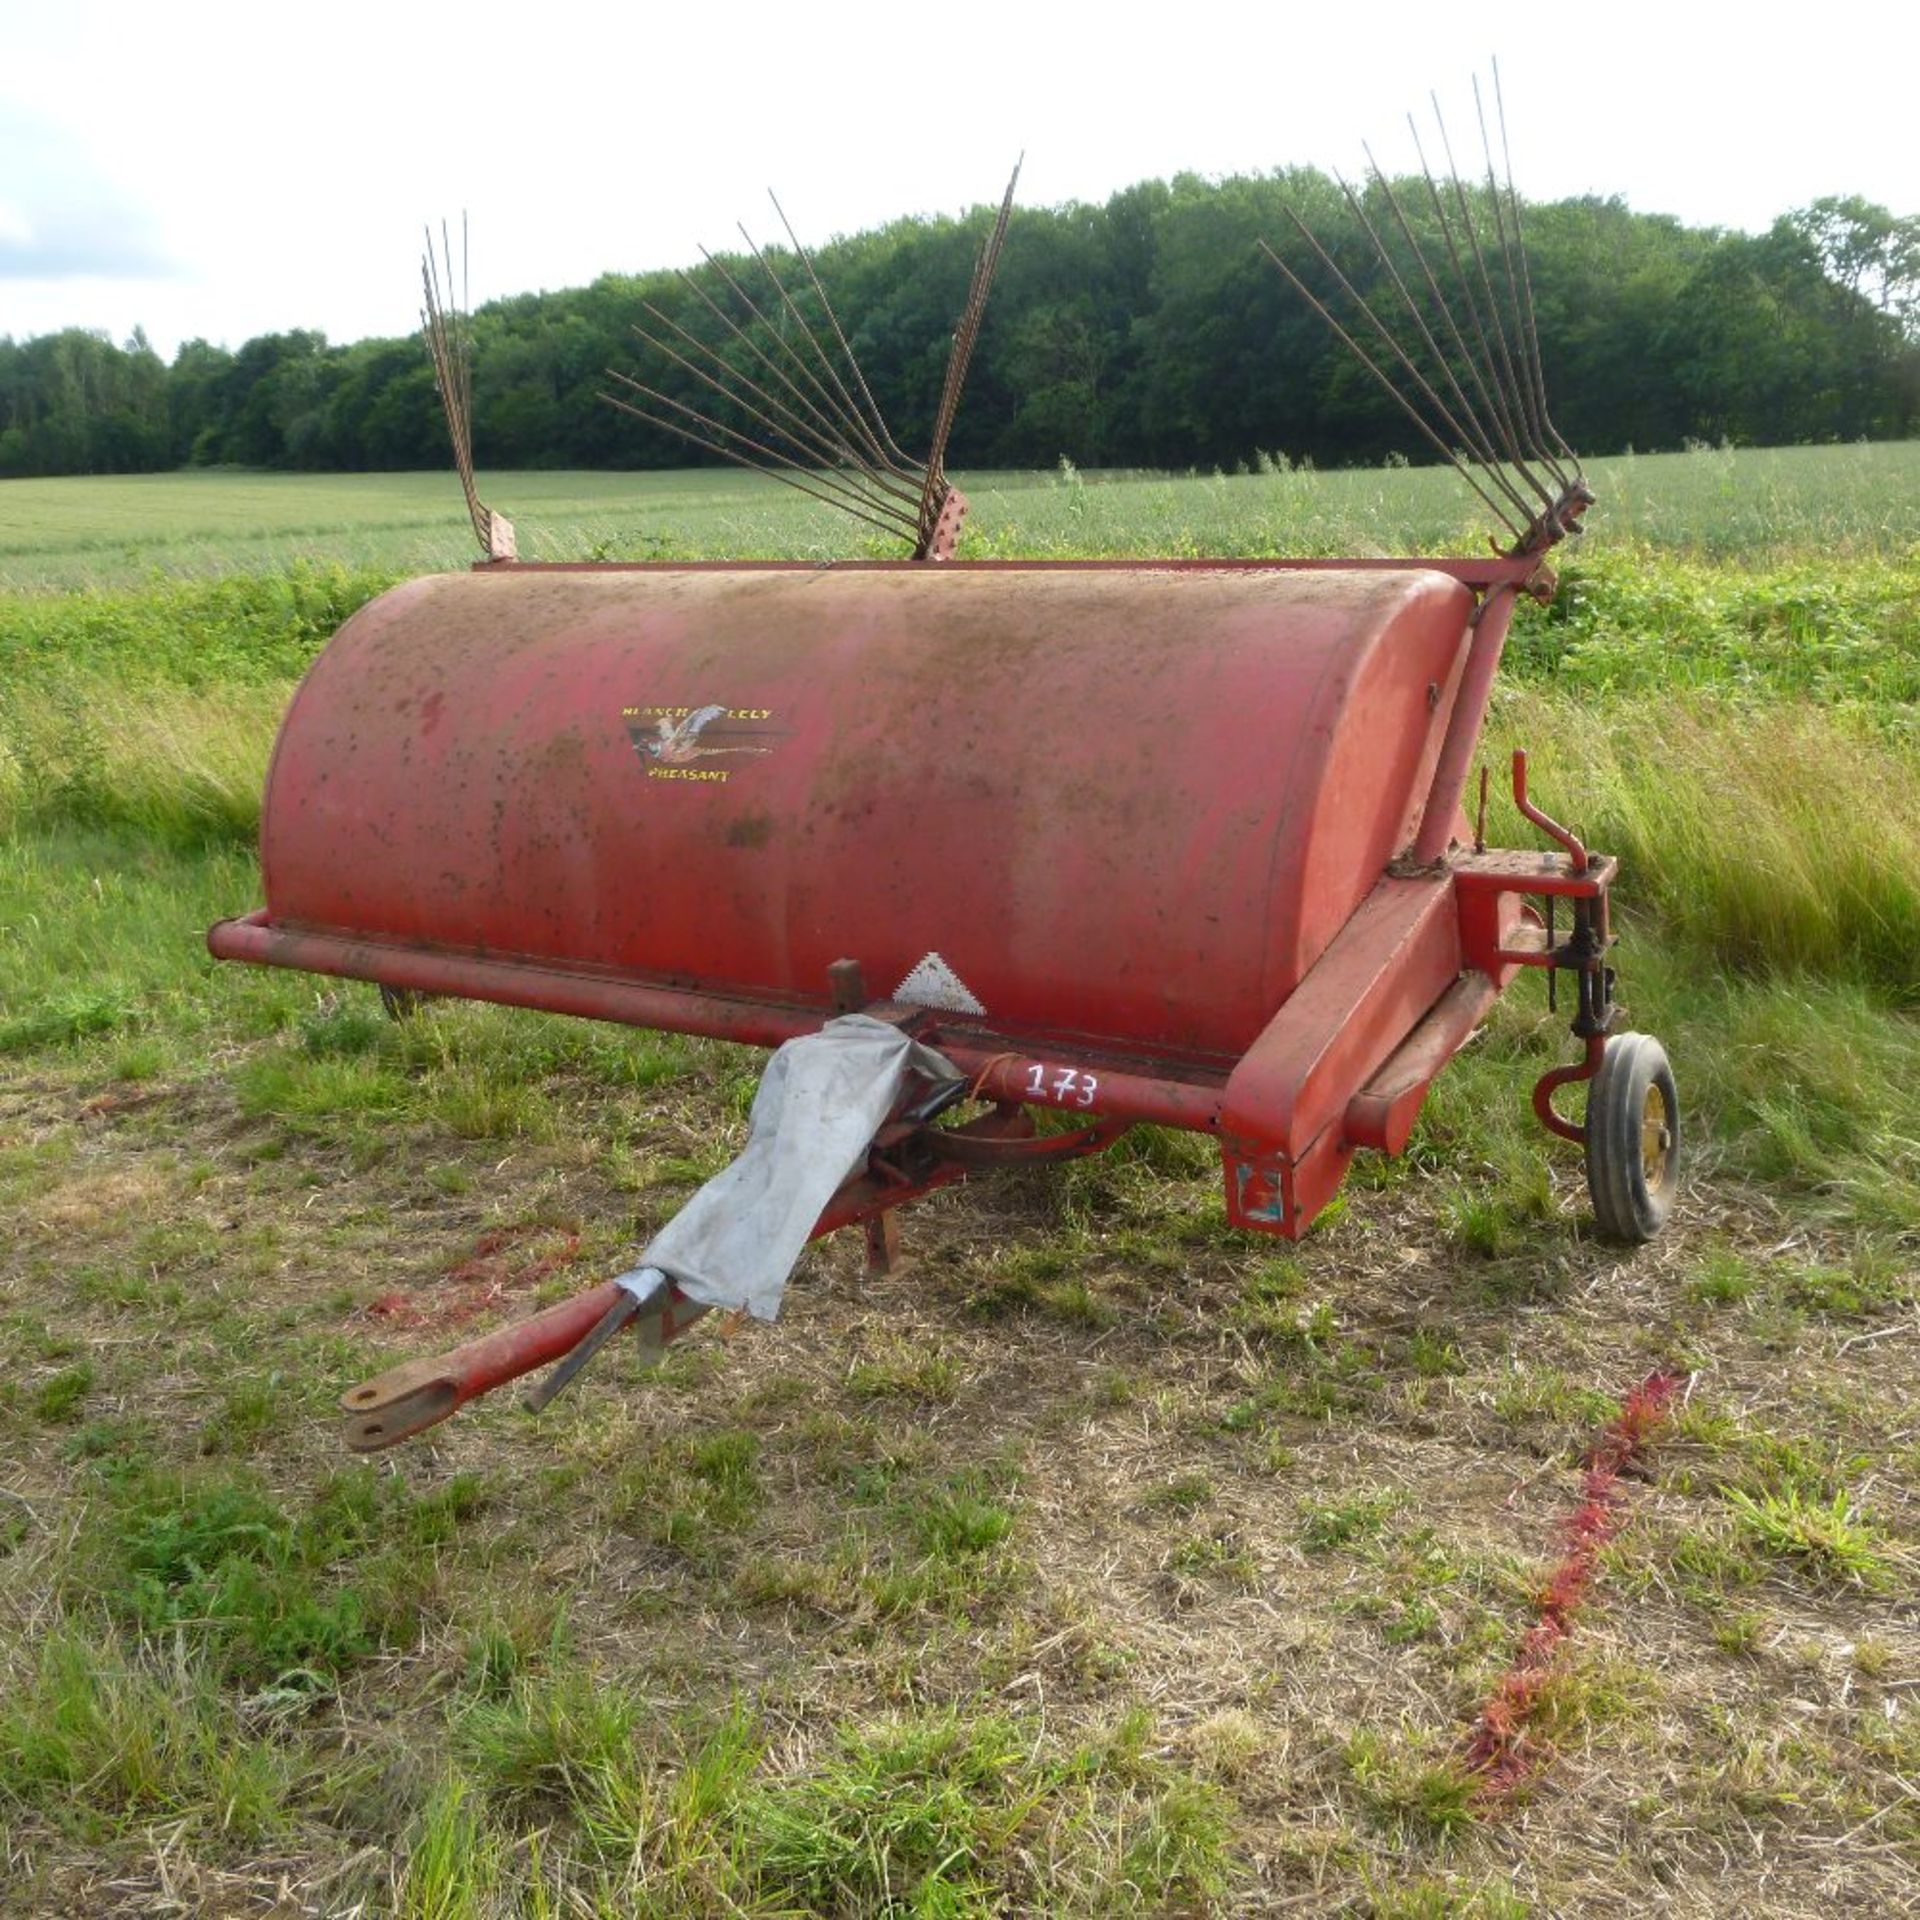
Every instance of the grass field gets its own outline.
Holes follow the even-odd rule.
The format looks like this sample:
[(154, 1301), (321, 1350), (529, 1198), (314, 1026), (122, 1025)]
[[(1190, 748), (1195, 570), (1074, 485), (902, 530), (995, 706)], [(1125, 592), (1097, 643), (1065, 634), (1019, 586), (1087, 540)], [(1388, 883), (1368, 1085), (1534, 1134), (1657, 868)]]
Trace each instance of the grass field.
[[(538, 1422), (501, 1397), (374, 1466), (347, 1462), (331, 1424), (344, 1386), (611, 1272), (740, 1140), (760, 1058), (719, 1046), (455, 1004), (390, 1024), (370, 990), (211, 964), (204, 925), (259, 898), (251, 840), (271, 732), (300, 668), (352, 607), (407, 568), (465, 559), (452, 482), (212, 476), (0, 485), (0, 1319), (13, 1360), (0, 1386), (0, 1913), (661, 1914), (1329, 1913), (1384, 1916), (1896, 1913), (1920, 1908), (1920, 1441), (1912, 1400), (1920, 1304), (1920, 448), (1643, 457), (1600, 469), (1601, 507), (1557, 608), (1522, 620), (1487, 746), (1532, 745), (1538, 791), (1624, 860), (1622, 982), (1633, 1020), (1668, 1042), (1695, 1130), (1690, 1185), (1668, 1236), (1630, 1256), (1590, 1237), (1577, 1161), (1533, 1125), (1526, 1089), (1567, 1038), (1524, 982), (1441, 1082), (1404, 1160), (1369, 1166), (1297, 1249), (1229, 1233), (1203, 1144), (1154, 1132), (1049, 1177), (984, 1180), (907, 1214), (908, 1269), (869, 1281), (852, 1245), (811, 1252), (774, 1330), (699, 1328), (651, 1375), (617, 1352)], [(1404, 472), (1207, 478), (1012, 476), (977, 483), (976, 551), (1385, 550), (1467, 537), (1451, 487)], [(1539, 1773), (1515, 1798), (1479, 1799), (1461, 1761), (1468, 1729), (1527, 1631), (1594, 1430), (1656, 1364), (1691, 1378), (1541, 1709)], [(542, 553), (857, 552), (838, 527), (743, 479), (505, 474), (486, 488)]]
[[(204, 577), (306, 564), (400, 574), (465, 564), (472, 542), (451, 475), (271, 475), (221, 472), (4, 482), (0, 489), (0, 592), (142, 585), (158, 577)], [(1132, 553), (1258, 554), (1473, 549), (1484, 536), (1466, 492), (1445, 468), (1390, 472), (1279, 470), (1244, 475), (985, 474), (960, 476), (972, 502), (968, 551), (979, 554)], [(1738, 559), (1911, 555), (1920, 541), (1920, 442), (1631, 457), (1597, 463), (1592, 478), (1607, 505), (1592, 544)], [(723, 467), (698, 474), (538, 472), (480, 476), (483, 496), (514, 520), (527, 559), (826, 556), (862, 551), (857, 523), (758, 476)]]

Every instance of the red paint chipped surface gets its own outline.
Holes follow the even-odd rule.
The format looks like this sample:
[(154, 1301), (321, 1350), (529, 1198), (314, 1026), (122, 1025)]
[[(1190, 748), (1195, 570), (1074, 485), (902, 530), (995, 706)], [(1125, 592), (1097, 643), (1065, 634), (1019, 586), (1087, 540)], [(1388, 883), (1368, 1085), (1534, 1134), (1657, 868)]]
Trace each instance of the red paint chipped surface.
[(1581, 1503), (1562, 1525), (1565, 1551), (1541, 1593), (1539, 1616), (1481, 1714), (1468, 1741), (1463, 1762), (1479, 1779), (1483, 1796), (1509, 1793), (1545, 1759), (1544, 1744), (1530, 1737), (1529, 1725), (1555, 1669), (1558, 1653), (1594, 1581), (1600, 1549), (1618, 1532), (1626, 1517), (1618, 1492), (1618, 1481), (1668, 1415), (1685, 1377), (1658, 1369), (1631, 1392), (1590, 1453), (1583, 1476)]
[[(520, 1224), (491, 1229), (479, 1236), (469, 1253), (452, 1264), (443, 1277), (412, 1292), (390, 1291), (367, 1303), (363, 1313), (393, 1326), (411, 1329), (460, 1327), (509, 1297), (524, 1294), (579, 1260), (581, 1242), (577, 1232), (544, 1225)], [(545, 1243), (545, 1250), (534, 1252), (527, 1242)], [(515, 1258), (516, 1248), (523, 1255), (532, 1252), (532, 1257)]]

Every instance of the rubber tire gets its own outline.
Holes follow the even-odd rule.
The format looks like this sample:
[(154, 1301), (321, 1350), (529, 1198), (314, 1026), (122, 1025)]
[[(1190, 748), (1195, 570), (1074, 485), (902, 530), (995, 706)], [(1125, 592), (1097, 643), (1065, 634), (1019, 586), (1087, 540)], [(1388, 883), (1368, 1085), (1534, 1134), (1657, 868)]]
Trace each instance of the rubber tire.
[[(1672, 1068), (1659, 1041), (1647, 1034), (1627, 1032), (1609, 1037), (1589, 1094), (1585, 1130), (1586, 1174), (1596, 1222), (1603, 1238), (1627, 1244), (1643, 1244), (1653, 1239), (1665, 1224), (1678, 1189), (1682, 1134), (1681, 1116)], [(1663, 1173), (1657, 1184), (1649, 1180), (1643, 1156), (1642, 1127), (1650, 1093), (1656, 1093), (1665, 1110), (1665, 1124), (1670, 1137)]]

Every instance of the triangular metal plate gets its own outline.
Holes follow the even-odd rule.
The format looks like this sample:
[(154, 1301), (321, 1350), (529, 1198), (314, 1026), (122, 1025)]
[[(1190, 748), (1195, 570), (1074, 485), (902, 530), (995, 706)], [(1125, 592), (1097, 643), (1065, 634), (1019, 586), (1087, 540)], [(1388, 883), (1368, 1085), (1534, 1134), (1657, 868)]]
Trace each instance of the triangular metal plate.
[(891, 998), (896, 1002), (950, 1012), (984, 1016), (987, 1010), (938, 951), (933, 951), (924, 956), (898, 985)]

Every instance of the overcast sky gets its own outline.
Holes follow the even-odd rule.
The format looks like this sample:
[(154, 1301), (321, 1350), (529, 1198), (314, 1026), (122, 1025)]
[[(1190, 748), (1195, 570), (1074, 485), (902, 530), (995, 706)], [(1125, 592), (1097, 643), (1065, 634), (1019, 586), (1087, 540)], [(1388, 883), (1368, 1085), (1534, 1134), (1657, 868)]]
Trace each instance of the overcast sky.
[(810, 244), (905, 214), (951, 212), (996, 197), (1023, 150), (1022, 203), (1098, 200), (1134, 180), (1188, 170), (1213, 176), (1304, 163), (1358, 170), (1365, 138), (1390, 170), (1412, 156), (1403, 116), (1437, 87), (1457, 137), (1470, 123), (1472, 74), (1500, 56), (1518, 185), (1531, 198), (1620, 193), (1636, 208), (1751, 231), (1823, 194), (1858, 192), (1901, 213), (1920, 212), (1920, 4), (1780, 9), (1674, 1), (1478, 8), (1381, 0), (1116, 6), (759, 5), (756, 0), (436, 6), (333, 0), (310, 6), (0, 0), (0, 333), (20, 337), (77, 324), (124, 337), (139, 323), (164, 354), (193, 335), (235, 345), (260, 332), (310, 325), (341, 341), (414, 326), (421, 221), (470, 212), (474, 300), (693, 260), (697, 243), (727, 245), (737, 217), (764, 234), (770, 183)]

